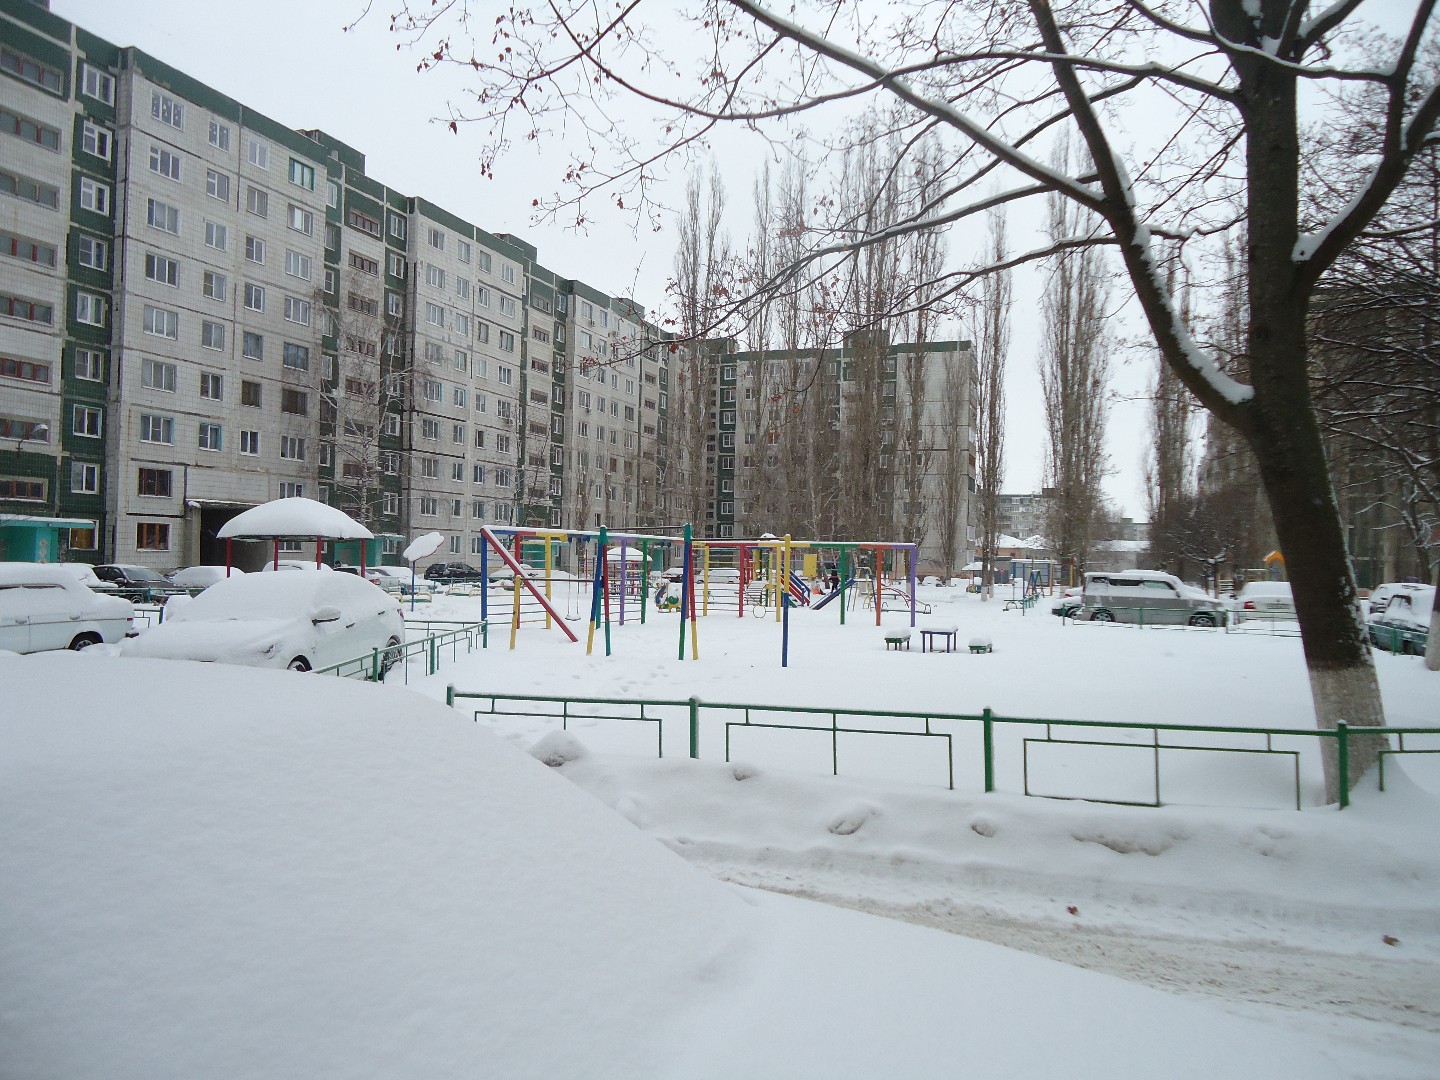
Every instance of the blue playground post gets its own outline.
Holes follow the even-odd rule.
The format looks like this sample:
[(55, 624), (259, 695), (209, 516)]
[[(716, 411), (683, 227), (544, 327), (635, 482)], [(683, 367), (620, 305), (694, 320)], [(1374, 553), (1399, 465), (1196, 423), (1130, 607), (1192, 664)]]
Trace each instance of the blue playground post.
[(791, 597), (787, 591), (782, 597), (782, 668), (788, 667), (788, 649), (789, 621), (791, 602)]

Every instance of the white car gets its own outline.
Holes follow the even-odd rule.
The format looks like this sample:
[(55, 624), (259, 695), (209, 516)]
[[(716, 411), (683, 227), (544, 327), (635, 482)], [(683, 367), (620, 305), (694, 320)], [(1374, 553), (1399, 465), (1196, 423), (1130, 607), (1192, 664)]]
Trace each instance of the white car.
[[(409, 595), (412, 587), (412, 573), (409, 568), (393, 566), (369, 566), (364, 569), (364, 578), (387, 592)], [(414, 583), (416, 593), (434, 593), (434, 583), (416, 575)], [(361, 576), (361, 572), (358, 566), (343, 565), (334, 567), (336, 571)]]
[(1233, 608), (1237, 622), (1247, 619), (1295, 619), (1295, 610), (1290, 582), (1260, 580), (1247, 582), (1235, 596)]
[(364, 656), (376, 649), (384, 650), (383, 666), (386, 670), (398, 660), (405, 633), (403, 614), (395, 599), (359, 576), (341, 573), (250, 574), (217, 582), (186, 604), (176, 614), (122, 645), (123, 656), (181, 659), (308, 671)]
[(1417, 594), (1430, 587), (1423, 584), (1414, 582), (1403, 583), (1387, 583), (1379, 585), (1371, 592), (1368, 604), (1368, 611), (1370, 615), (1377, 615), (1385, 611), (1391, 600), (1394, 596), (1404, 593)]
[(9, 563), (0, 563), (0, 650), (21, 653), (66, 649), (80, 650), (97, 643), (118, 643), (134, 630), (134, 610), (129, 600), (98, 594), (82, 584), (73, 573), (55, 564)]
[(229, 576), (241, 576), (245, 573), (238, 568), (215, 565), (199, 565), (183, 568), (172, 572), (168, 577), (173, 583), (189, 588), (203, 589)]
[(1186, 624), (1197, 627), (1214, 627), (1226, 625), (1227, 612), (1224, 604), (1196, 587), (1187, 584), (1170, 574), (1157, 571), (1131, 570), (1111, 572), (1086, 572), (1083, 581), (1082, 603), (1070, 615), (1077, 620), (1101, 622), (1127, 622), (1145, 624)]

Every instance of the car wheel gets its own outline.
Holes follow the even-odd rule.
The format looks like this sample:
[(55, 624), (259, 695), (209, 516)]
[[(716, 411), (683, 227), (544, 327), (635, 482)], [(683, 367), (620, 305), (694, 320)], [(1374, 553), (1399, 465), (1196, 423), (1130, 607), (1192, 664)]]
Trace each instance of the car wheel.
[(1400, 655), (1410, 655), (1412, 651), (1410, 640), (1401, 638), (1401, 639), (1398, 651)]
[(1198, 613), (1189, 618), (1189, 625), (1199, 627), (1214, 627), (1216, 624), (1215, 616), (1207, 613)]
[(93, 645), (101, 643), (102, 639), (97, 635), (93, 633), (85, 633), (79, 635), (72, 641), (68, 647), (71, 650), (78, 651), (86, 649)]
[(1108, 622), (1113, 622), (1114, 620), (1112, 613), (1104, 609), (1099, 609), (1092, 614), (1091, 621)]
[(381, 660), (381, 679), (385, 679), (392, 668), (399, 664), (402, 658), (401, 641), (397, 638), (392, 636), (386, 643)]
[(311, 666), (306, 658), (302, 656), (297, 656), (291, 660), (287, 667), (290, 671), (307, 672), (311, 670)]

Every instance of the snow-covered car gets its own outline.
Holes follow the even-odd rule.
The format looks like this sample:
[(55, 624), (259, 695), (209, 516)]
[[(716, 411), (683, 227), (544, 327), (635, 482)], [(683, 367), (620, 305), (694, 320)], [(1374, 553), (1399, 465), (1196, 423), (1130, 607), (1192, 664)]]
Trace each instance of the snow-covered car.
[[(387, 592), (406, 595), (410, 594), (412, 586), (412, 574), (409, 568), (392, 566), (368, 566), (363, 573), (364, 578)], [(420, 593), (432, 593), (435, 588), (434, 583), (423, 578), (415, 577), (415, 592)], [(356, 566), (343, 565), (334, 567), (336, 571), (357, 575), (361, 574), (360, 568)]]
[(229, 576), (241, 576), (245, 572), (237, 568), (214, 565), (199, 565), (182, 568), (174, 571), (168, 577), (175, 584), (190, 589), (203, 589)]
[(340, 573), (251, 574), (217, 582), (182, 607), (176, 614), (123, 644), (121, 651), (124, 656), (181, 659), (308, 671), (383, 650), (386, 670), (395, 663), (405, 636), (403, 613), (395, 598), (358, 576)]
[(1371, 617), (1367, 627), (1370, 640), (1376, 647), (1401, 654), (1422, 654), (1426, 651), (1432, 612), (1435, 600), (1435, 587), (1422, 585), (1391, 594), (1383, 611)]
[(1083, 593), (1083, 586), (1075, 586), (1065, 590), (1056, 598), (1051, 607), (1051, 613), (1063, 618), (1073, 616), (1082, 603)]
[(75, 562), (64, 562), (50, 564), (74, 577), (79, 583), (92, 590), (104, 592), (113, 590), (117, 587), (110, 582), (103, 580), (96, 575), (92, 564)]
[(293, 560), (281, 559), (277, 560), (267, 560), (260, 568), (262, 572), (277, 571), (312, 571), (319, 570), (329, 572), (333, 569), (328, 565), (323, 563), (319, 564), (309, 560)]
[(1290, 581), (1278, 581), (1260, 580), (1247, 582), (1236, 595), (1233, 602), (1233, 617), (1237, 623), (1247, 619), (1279, 619), (1294, 620), (1295, 610)]
[(137, 596), (143, 594), (146, 599), (163, 598), (185, 590), (153, 568), (132, 564), (101, 564), (93, 568), (95, 575), (115, 588)]
[(1156, 571), (1133, 570), (1113, 572), (1087, 572), (1084, 577), (1082, 602), (1072, 615), (1075, 619), (1102, 622), (1130, 622), (1146, 624), (1186, 624), (1199, 627), (1213, 627), (1226, 624), (1227, 611), (1223, 602), (1167, 573)]
[(1416, 593), (1429, 587), (1416, 582), (1397, 582), (1380, 584), (1371, 592), (1368, 603), (1368, 611), (1370, 615), (1377, 615), (1384, 611), (1392, 598), (1397, 595), (1405, 593)]
[(79, 650), (100, 643), (118, 643), (134, 630), (134, 611), (130, 602), (119, 597), (99, 594), (86, 587), (69, 571), (56, 564), (0, 562), (0, 650), (23, 653), (63, 649)]

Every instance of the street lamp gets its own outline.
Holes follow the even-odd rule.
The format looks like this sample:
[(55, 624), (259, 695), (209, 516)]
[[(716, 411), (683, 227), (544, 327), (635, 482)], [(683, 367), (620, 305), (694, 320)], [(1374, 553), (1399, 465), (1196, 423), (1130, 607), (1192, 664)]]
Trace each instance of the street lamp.
[(43, 440), (48, 441), (49, 429), (48, 424), (40, 423), (30, 427), (26, 434), (22, 435), (17, 439), (15, 451), (18, 456), (25, 441), (38, 441)]

